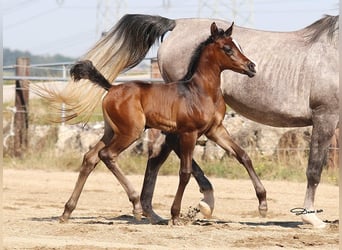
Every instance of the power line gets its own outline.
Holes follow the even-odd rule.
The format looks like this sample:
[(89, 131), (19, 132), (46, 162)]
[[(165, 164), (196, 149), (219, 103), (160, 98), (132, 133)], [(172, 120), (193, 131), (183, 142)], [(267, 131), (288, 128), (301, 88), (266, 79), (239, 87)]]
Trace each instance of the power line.
[[(37, 1), (35, 0), (25, 0), (8, 7), (4, 7), (3, 12), (2, 12), (4, 16), (10, 14), (11, 12), (20, 10), (22, 8), (27, 7), (27, 5), (29, 5)], [(4, 6), (8, 5), (6, 4), (8, 3), (4, 4), (2, 5)], [(13, 3), (13, 1), (10, 2)]]
[(239, 23), (239, 25), (247, 25), (251, 26), (253, 23), (253, 15), (254, 11), (253, 0), (232, 0), (228, 1), (218, 0), (198, 0), (198, 5), (197, 3), (198, 9), (197, 16), (202, 18), (203, 14), (210, 16), (212, 18), (226, 19), (227, 16), (231, 17), (231, 19)]
[(51, 13), (57, 10), (58, 9), (60, 8), (56, 7), (51, 9), (50, 9), (39, 13), (35, 15), (19, 21), (15, 23), (10, 24), (6, 26), (3, 27), (6, 29), (8, 29), (13, 28), (24, 23), (26, 24), (28, 22), (43, 16)]
[(61, 37), (63, 38), (52, 40), (54, 41), (49, 41), (43, 44), (39, 44), (39, 46), (33, 47), (30, 48), (33, 50), (38, 49), (44, 53), (51, 51), (69, 49), (73, 47), (78, 46), (81, 44), (89, 44), (89, 46), (96, 40), (95, 33), (95, 29), (94, 29), (86, 31), (80, 32), (71, 36)]
[(57, 5), (60, 7), (63, 5), (64, 1), (65, 0), (56, 0)]
[(97, 35), (101, 36), (103, 32), (107, 32), (111, 27), (112, 25), (118, 21), (121, 16), (121, 12), (126, 12), (126, 10), (127, 4), (125, 0), (97, 0), (96, 25), (96, 31)]

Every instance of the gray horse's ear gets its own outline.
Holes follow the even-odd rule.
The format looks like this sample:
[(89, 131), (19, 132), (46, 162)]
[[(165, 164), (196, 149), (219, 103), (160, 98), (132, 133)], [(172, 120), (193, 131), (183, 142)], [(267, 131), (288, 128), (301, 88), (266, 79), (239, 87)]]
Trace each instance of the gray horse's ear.
[(233, 28), (234, 22), (232, 22), (231, 26), (225, 31), (225, 35), (227, 36), (231, 36)]
[(214, 21), (211, 25), (211, 36), (216, 37), (218, 34), (219, 33), (218, 28), (215, 22)]

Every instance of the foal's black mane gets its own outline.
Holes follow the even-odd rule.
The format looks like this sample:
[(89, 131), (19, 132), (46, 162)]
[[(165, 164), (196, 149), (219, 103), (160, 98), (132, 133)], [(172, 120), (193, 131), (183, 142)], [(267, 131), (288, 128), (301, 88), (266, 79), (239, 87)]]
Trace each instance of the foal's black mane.
[(339, 31), (339, 22), (338, 24), (339, 19), (339, 15), (336, 16), (326, 15), (324, 17), (318, 20), (305, 28), (308, 32), (307, 38), (308, 38), (309, 43), (313, 43), (318, 41), (321, 36), (326, 32), (329, 39), (330, 40), (332, 40), (334, 36), (335, 31)]
[[(188, 66), (188, 70), (186, 74), (182, 77), (180, 81), (186, 81), (188, 80), (192, 77), (196, 70), (198, 65), (199, 59), (203, 49), (208, 45), (213, 42), (214, 42), (215, 39), (211, 34), (205, 41), (201, 42), (198, 46), (194, 51), (191, 57), (190, 62)], [(219, 29), (219, 37), (225, 36), (224, 35), (224, 31), (223, 29)]]

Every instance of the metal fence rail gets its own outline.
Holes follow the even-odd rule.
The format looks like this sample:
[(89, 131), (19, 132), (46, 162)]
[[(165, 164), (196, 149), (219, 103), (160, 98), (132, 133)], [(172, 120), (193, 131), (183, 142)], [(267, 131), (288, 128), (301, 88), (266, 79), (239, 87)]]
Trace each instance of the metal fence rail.
[[(56, 77), (54, 76), (23, 76), (9, 75), (3, 74), (3, 80), (11, 80), (15, 81), (17, 80), (40, 81), (69, 81), (70, 79), (68, 69), (76, 62), (61, 62), (59, 63), (33, 64), (28, 66), (16, 65), (11, 65), (3, 66), (3, 72), (14, 71), (19, 68), (24, 67), (29, 69), (46, 70), (58, 71), (62, 72), (61, 76)], [(150, 82), (163, 82), (163, 78), (154, 78), (150, 76), (152, 76), (152, 72), (151, 66), (149, 71), (144, 70), (143, 73), (151, 77), (144, 77), (143, 80)], [(127, 73), (122, 73), (119, 78), (116, 79), (115, 82), (124, 82), (131, 81), (133, 78), (124, 77), (128, 75)], [(155, 58), (144, 58), (143, 61), (147, 61), (151, 62)], [(130, 72), (134, 72), (133, 68)]]
[[(24, 77), (20, 76), (3, 76), (3, 80), (19, 80), (38, 81), (68, 81), (71, 79), (68, 77), (42, 77), (28, 76)], [(118, 83), (123, 82), (133, 81), (132, 80), (132, 78), (123, 77), (119, 77), (114, 81)], [(149, 82), (163, 82), (163, 79), (161, 78), (143, 78), (144, 81)]]

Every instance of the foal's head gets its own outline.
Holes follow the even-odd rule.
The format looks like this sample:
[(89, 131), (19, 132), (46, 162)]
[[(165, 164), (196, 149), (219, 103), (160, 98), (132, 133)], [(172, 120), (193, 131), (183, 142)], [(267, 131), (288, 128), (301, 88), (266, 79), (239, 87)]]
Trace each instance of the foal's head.
[(214, 21), (211, 26), (211, 38), (213, 39), (213, 43), (215, 52), (215, 58), (221, 65), (221, 69), (229, 69), (239, 73), (245, 74), (250, 77), (254, 76), (256, 72), (255, 67), (255, 63), (253, 62), (244, 55), (240, 46), (231, 36), (233, 28), (234, 23), (225, 31), (220, 28), (219, 30)]

